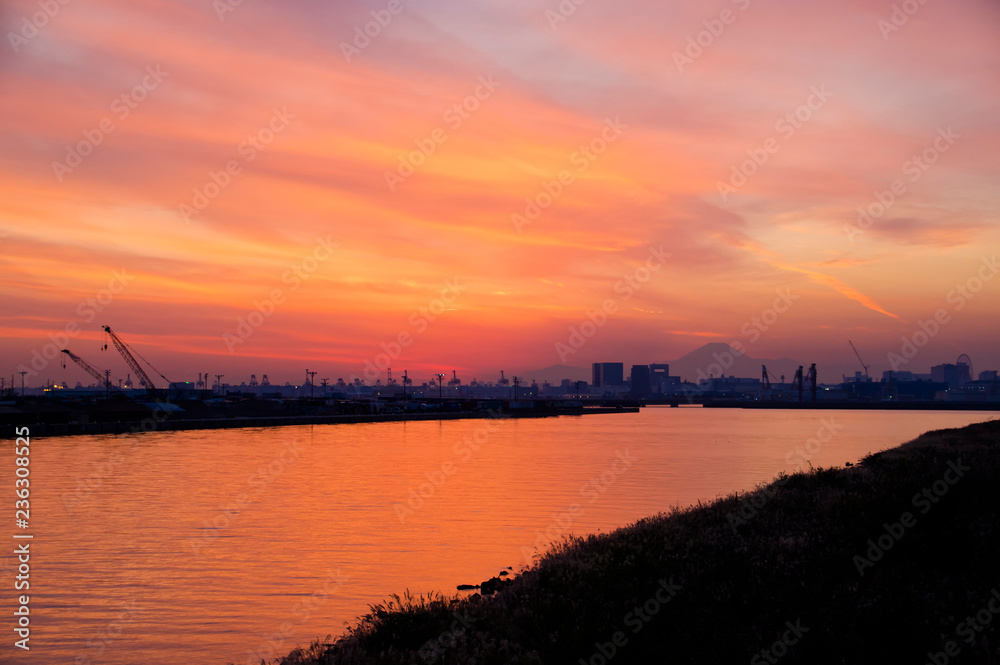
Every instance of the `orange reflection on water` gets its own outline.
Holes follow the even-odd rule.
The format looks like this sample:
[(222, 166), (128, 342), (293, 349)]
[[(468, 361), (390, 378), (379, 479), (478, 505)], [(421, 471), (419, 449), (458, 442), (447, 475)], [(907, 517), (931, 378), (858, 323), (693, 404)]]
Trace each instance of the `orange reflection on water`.
[(235, 662), (282, 654), (321, 635), (335, 634), (390, 593), (442, 591), (451, 594), (457, 584), (481, 582), (510, 565), (515, 571), (526, 564), (535, 546), (566, 533), (604, 532), (657, 512), (751, 487), (790, 467), (786, 458), (832, 420), (841, 429), (808, 460), (815, 466), (837, 465), (909, 439), (926, 430), (986, 420), (990, 415), (955, 412), (808, 412), (648, 408), (637, 414), (514, 420), (465, 420), (157, 433), (138, 436), (36, 439), (33, 450), (33, 525), (37, 530), (32, 552), (33, 646), (49, 663), (81, 657), (104, 663)]

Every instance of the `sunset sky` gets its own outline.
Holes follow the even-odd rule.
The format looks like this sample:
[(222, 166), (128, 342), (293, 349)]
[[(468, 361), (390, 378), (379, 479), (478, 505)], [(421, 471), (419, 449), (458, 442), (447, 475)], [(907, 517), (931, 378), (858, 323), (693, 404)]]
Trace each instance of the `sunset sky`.
[[(500, 371), (618, 360), (627, 364), (669, 361), (709, 342), (742, 342), (753, 357), (790, 357), (819, 364), (822, 380), (859, 369), (847, 340), (852, 339), (878, 376), (913, 335), (921, 348), (904, 368), (922, 372), (967, 352), (978, 370), (1000, 368), (997, 195), (1000, 171), (1000, 3), (981, 1), (840, 2), (729, 0), (709, 2), (457, 0), (338, 2), (48, 0), (2, 3), (0, 59), (0, 375), (8, 377), (50, 346), (65, 347), (119, 377), (129, 371), (113, 352), (99, 350), (108, 324), (175, 382), (218, 372), (231, 384), (267, 373), (272, 382), (300, 382), (307, 367), (332, 380), (358, 375), (383, 352), (421, 383), (437, 370), (492, 381)], [(88, 376), (56, 359), (26, 381), (90, 382)]]

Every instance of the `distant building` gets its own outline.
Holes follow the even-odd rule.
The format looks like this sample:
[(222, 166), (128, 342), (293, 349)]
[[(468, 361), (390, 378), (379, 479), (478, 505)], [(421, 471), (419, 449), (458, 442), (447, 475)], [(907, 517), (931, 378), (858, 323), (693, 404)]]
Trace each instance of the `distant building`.
[(649, 365), (632, 365), (630, 376), (631, 386), (631, 393), (635, 395), (649, 395), (651, 392), (651, 374)]
[(749, 393), (760, 394), (762, 387), (761, 379), (755, 378), (738, 378), (734, 376), (727, 377), (723, 374), (722, 377), (703, 379), (699, 382), (699, 386), (702, 390), (707, 392), (744, 394)]
[(961, 363), (955, 364), (944, 364), (932, 367), (931, 370), (932, 381), (946, 383), (949, 389), (956, 389), (963, 386), (971, 380), (969, 364)]
[(673, 395), (684, 393), (686, 389), (684, 384), (679, 376), (668, 376), (664, 378), (654, 380), (653, 385), (653, 390), (654, 394)]
[(880, 398), (895, 402), (930, 401), (935, 399), (939, 394), (943, 394), (947, 387), (945, 383), (936, 383), (931, 380), (918, 379), (911, 381), (894, 381), (885, 385)]
[(600, 387), (619, 386), (624, 385), (624, 367), (623, 363), (593, 363), (592, 370), (592, 385), (595, 387)]
[(912, 371), (902, 371), (886, 370), (882, 372), (882, 378), (883, 382), (892, 380), (899, 381), (914, 381), (914, 375)]
[(665, 392), (664, 388), (669, 382), (669, 364), (661, 363), (654, 363), (649, 365), (650, 379), (651, 389), (654, 394), (661, 394)]
[(978, 378), (979, 381), (989, 381), (996, 382), (998, 377), (998, 370), (987, 370), (979, 373)]
[(563, 379), (558, 389), (560, 392), (559, 394), (567, 395), (586, 394), (589, 392), (589, 384), (585, 381), (573, 381), (569, 379)]

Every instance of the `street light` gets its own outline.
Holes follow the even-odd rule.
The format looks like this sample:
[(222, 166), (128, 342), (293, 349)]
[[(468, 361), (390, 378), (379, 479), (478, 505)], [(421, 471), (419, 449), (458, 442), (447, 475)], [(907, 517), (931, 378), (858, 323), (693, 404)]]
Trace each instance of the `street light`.
[(437, 377), (439, 384), (439, 401), (443, 401), (442, 392), (442, 384), (445, 374), (441, 373), (438, 373), (434, 375)]

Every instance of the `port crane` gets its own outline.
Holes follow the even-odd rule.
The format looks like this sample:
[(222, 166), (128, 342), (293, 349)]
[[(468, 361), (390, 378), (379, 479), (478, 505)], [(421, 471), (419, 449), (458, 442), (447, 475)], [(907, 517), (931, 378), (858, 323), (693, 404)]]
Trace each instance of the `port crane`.
[(456, 387), (461, 385), (461, 381), (457, 378), (457, 374), (456, 370), (453, 370), (453, 377), (448, 383), (449, 387)]
[(861, 357), (859, 353), (851, 340), (848, 341), (852, 349), (855, 353), (864, 370), (866, 382), (870, 382), (869, 373), (869, 369), (870, 365), (866, 364)]
[[(136, 360), (127, 344), (114, 333), (109, 326), (104, 326), (103, 329), (111, 339), (115, 347), (120, 354), (129, 366), (136, 374), (142, 386), (149, 391), (155, 391), (156, 388), (152, 381)], [(143, 361), (153, 369), (162, 378), (166, 381), (169, 387), (169, 380), (147, 361), (143, 358)], [(143, 357), (137, 352), (136, 353), (141, 358)], [(103, 350), (107, 349), (106, 343)]]
[(813, 402), (817, 402), (817, 375), (816, 364), (812, 363), (810, 368), (807, 373), (806, 380), (810, 386), (811, 396)]
[[(110, 371), (103, 372), (72, 352), (64, 348), (61, 352), (66, 355), (74, 362), (95, 379), (108, 390), (112, 387), (109, 377)], [(64, 359), (63, 367), (66, 367)]]
[(501, 386), (507, 386), (511, 383), (510, 382), (509, 380), (505, 378), (503, 370), (500, 370), (501, 375), (501, 379), (499, 381), (498, 385)]
[(762, 364), (762, 395), (765, 399), (770, 397), (771, 385), (767, 371), (766, 366)]

